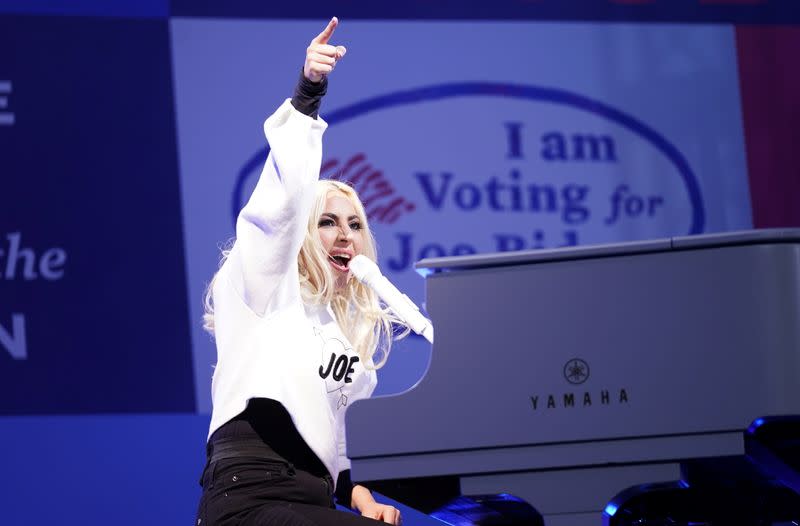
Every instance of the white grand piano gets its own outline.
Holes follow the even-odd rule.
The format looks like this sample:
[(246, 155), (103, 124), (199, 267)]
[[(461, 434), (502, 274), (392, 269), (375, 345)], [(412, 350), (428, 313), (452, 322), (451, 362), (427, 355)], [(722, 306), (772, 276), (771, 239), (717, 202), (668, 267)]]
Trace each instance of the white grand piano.
[(421, 260), (416, 268), (431, 272), (426, 279), (427, 309), (435, 325), (436, 339), (428, 371), (419, 383), (407, 392), (358, 402), (347, 413), (348, 448), (354, 480), (370, 481), (398, 501), (407, 497), (425, 510), (455, 491), (465, 494), (512, 493), (534, 506), (550, 526), (599, 525), (609, 500), (623, 489), (637, 484), (680, 479), (682, 461), (744, 454), (743, 431), (759, 416), (800, 414), (800, 228), (696, 236), (596, 246)]

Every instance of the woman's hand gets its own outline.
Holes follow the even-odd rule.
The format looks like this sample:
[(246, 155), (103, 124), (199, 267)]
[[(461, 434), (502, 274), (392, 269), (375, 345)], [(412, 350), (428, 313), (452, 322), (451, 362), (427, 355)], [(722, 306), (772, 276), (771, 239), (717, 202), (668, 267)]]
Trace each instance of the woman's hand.
[(399, 526), (401, 523), (400, 511), (396, 508), (392, 506), (374, 502), (366, 506), (366, 509), (360, 510), (362, 516), (382, 521), (395, 526)]
[(368, 489), (363, 486), (355, 485), (352, 491), (352, 495), (351, 499), (353, 507), (359, 511), (363, 516), (384, 522), (395, 526), (399, 526), (402, 522), (400, 511), (396, 508), (392, 506), (379, 503), (375, 501)]
[(316, 37), (311, 42), (307, 50), (306, 58), (304, 66), (304, 76), (311, 82), (318, 83), (335, 68), (336, 63), (345, 55), (347, 49), (343, 46), (335, 46), (328, 43), (334, 31), (338, 24), (338, 19), (334, 16), (330, 21), (325, 29)]

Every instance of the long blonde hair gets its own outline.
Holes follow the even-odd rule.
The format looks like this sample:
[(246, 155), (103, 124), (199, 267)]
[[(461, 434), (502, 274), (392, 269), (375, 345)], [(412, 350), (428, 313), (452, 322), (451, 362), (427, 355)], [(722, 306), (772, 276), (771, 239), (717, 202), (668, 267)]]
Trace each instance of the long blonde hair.
[[(364, 207), (354, 189), (343, 182), (332, 180), (319, 180), (316, 189), (316, 198), (309, 216), (305, 236), (297, 260), (300, 279), (302, 300), (307, 304), (330, 304), (338, 324), (366, 367), (378, 369), (384, 365), (388, 357), (393, 340), (406, 336), (410, 330), (388, 309), (382, 307), (376, 294), (368, 287), (351, 277), (344, 288), (337, 290), (335, 276), (328, 262), (329, 257), (320, 240), (318, 232), (318, 222), (325, 210), (328, 194), (334, 192), (342, 194), (352, 203), (363, 229), (362, 254), (373, 261), (377, 261), (376, 244), (368, 222)], [(204, 300), (204, 328), (213, 335), (214, 325), (213, 286), (216, 274), (207, 287)], [(221, 267), (230, 252), (233, 242), (222, 250)]]

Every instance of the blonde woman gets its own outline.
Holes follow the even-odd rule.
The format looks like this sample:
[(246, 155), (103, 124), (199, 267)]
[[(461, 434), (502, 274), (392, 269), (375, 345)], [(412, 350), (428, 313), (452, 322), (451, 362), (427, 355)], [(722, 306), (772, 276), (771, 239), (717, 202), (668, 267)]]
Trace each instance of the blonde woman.
[[(398, 525), (401, 520), (398, 509), (377, 503), (366, 488), (350, 484), (344, 437), (344, 411), (353, 401), (370, 396), (377, 383), (375, 369), (384, 363), (391, 344), (394, 318), (382, 309), (373, 293), (350, 276), (348, 263), (358, 253), (375, 260), (375, 247), (362, 204), (351, 187), (338, 182), (318, 180), (322, 154), (321, 140), (327, 124), (317, 115), (329, 74), (346, 53), (345, 48), (328, 43), (338, 22), (335, 17), (308, 47), (303, 73), (295, 93), (264, 124), (271, 151), (254, 192), (238, 217), (235, 241), (209, 286), (205, 322), (216, 339), (218, 358), (212, 382), (213, 409), (208, 442), (208, 460), (202, 476), (203, 489), (196, 525), (274, 525), (291, 526), (336, 525), (365, 526), (382, 522)], [(335, 510), (333, 497), (362, 515)]]

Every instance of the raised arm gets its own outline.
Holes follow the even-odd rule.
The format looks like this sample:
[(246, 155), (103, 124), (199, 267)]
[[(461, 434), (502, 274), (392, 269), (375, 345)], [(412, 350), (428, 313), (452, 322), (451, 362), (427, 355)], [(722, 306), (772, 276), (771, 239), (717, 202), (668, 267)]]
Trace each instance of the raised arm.
[(263, 315), (273, 308), (280, 308), (283, 297), (275, 297), (281, 283), (288, 278), (295, 288), (298, 283), (296, 273), (297, 257), (305, 235), (308, 219), (313, 203), (322, 155), (322, 136), (328, 124), (317, 118), (320, 102), (327, 85), (327, 77), (347, 50), (342, 46), (335, 46), (328, 43), (339, 21), (334, 17), (322, 32), (312, 40), (307, 50), (303, 73), (293, 98), (285, 101), (265, 123), (264, 128), (270, 148), (270, 153), (255, 189), (248, 202), (239, 214), (236, 226), (237, 241), (228, 259), (228, 277), (240, 296), (257, 315)]

